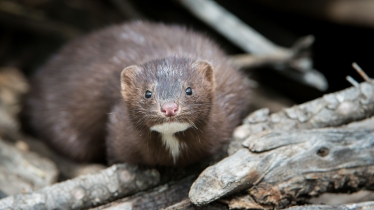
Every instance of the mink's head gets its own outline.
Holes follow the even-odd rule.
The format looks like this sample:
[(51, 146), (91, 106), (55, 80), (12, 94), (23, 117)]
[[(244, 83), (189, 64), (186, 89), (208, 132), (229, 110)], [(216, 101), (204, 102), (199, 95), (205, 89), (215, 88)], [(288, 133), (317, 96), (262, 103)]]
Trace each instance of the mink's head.
[(121, 81), (122, 95), (129, 112), (133, 123), (140, 129), (148, 129), (156, 125), (175, 122), (180, 123), (186, 123), (193, 127), (198, 128), (205, 122), (209, 115), (213, 101), (214, 81), (213, 68), (207, 61), (195, 61), (184, 58), (169, 57), (162, 59), (154, 60), (141, 65), (130, 66), (124, 69), (121, 74)]

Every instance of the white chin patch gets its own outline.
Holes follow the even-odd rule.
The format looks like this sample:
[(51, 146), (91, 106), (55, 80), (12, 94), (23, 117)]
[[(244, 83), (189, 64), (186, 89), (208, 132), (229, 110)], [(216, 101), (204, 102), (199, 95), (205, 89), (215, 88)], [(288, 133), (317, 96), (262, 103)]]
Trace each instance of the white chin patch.
[(180, 154), (180, 150), (186, 146), (183, 142), (179, 142), (179, 140), (173, 135), (177, 132), (183, 131), (191, 127), (191, 125), (187, 123), (172, 122), (170, 123), (165, 123), (157, 125), (151, 127), (151, 130), (159, 132), (162, 136), (162, 140), (164, 144), (168, 149), (173, 157), (174, 163), (179, 155)]

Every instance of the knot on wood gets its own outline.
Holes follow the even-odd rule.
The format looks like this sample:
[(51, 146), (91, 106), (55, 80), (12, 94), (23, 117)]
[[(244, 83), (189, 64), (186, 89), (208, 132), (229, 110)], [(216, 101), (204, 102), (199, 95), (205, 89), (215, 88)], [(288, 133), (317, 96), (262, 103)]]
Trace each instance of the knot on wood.
[(326, 157), (329, 153), (329, 149), (325, 147), (320, 148), (317, 152), (317, 155), (322, 157)]

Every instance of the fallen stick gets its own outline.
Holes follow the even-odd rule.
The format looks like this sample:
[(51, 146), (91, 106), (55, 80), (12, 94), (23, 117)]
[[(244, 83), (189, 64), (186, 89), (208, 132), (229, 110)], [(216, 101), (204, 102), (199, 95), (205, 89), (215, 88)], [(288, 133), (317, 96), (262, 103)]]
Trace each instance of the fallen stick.
[(285, 210), (367, 210), (374, 209), (374, 202), (364, 202), (360, 203), (349, 204), (337, 205), (313, 205), (297, 206), (288, 208)]
[(160, 176), (157, 170), (153, 169), (146, 170), (142, 170), (137, 167), (124, 164), (119, 164), (106, 169), (97, 174), (81, 176), (73, 179), (40, 189), (31, 193), (19, 194), (5, 198), (0, 200), (0, 209), (46, 209), (78, 209), (94, 207), (104, 203), (148, 189), (157, 185), (160, 181)]
[(192, 186), (189, 195), (191, 202), (197, 205), (203, 205), (218, 199), (228, 194), (242, 190), (246, 190), (248, 194), (257, 204), (279, 208), (284, 208), (301, 200), (327, 192), (343, 192), (348, 190), (352, 192), (369, 187), (374, 183), (374, 157), (370, 154), (374, 153), (374, 148), (370, 145), (374, 145), (373, 130), (361, 130), (344, 128), (335, 128), (307, 130), (296, 130), (292, 132), (284, 131), (270, 131), (260, 133), (249, 138), (243, 144), (249, 149), (242, 149), (213, 166), (207, 168), (199, 177)]
[(226, 205), (218, 202), (215, 202), (205, 206), (199, 207), (191, 203), (189, 199), (185, 199), (185, 200), (163, 209), (164, 210), (226, 210), (228, 209)]
[(276, 45), (251, 28), (234, 15), (229, 12), (214, 1), (196, 0), (192, 1), (186, 0), (179, 0), (181, 4), (197, 17), (210, 26), (216, 30), (227, 38), (232, 42), (245, 51), (258, 55), (283, 54), (291, 54), (291, 51), (284, 48)]
[(357, 87), (351, 87), (341, 91), (325, 95), (322, 97), (306, 103), (292, 107), (270, 115), (268, 109), (262, 109), (255, 112), (250, 115), (244, 120), (244, 124), (236, 129), (234, 133), (235, 140), (230, 144), (229, 151), (230, 154), (234, 153), (237, 149), (241, 148), (241, 143), (252, 135), (265, 130), (271, 130), (275, 129), (282, 130), (307, 129), (340, 126), (354, 121), (358, 121), (374, 115), (374, 83), (370, 82), (363, 82)]
[(116, 208), (117, 209), (127, 209), (131, 208), (132, 210), (155, 209), (161, 209), (169, 206), (188, 198), (188, 192), (192, 183), (196, 178), (196, 176), (191, 176), (176, 182), (171, 182), (152, 189), (148, 191), (139, 193), (129, 197), (124, 198), (102, 206), (92, 209), (93, 210), (108, 210)]
[[(367, 118), (374, 115), (374, 84), (369, 81), (342, 91), (326, 95), (321, 98), (269, 115), (269, 109), (263, 109), (253, 113), (244, 120), (244, 124), (234, 132), (235, 140), (230, 146), (231, 156), (208, 168), (201, 174), (192, 187), (190, 193), (190, 200), (197, 205), (203, 205), (218, 199), (224, 196), (241, 190), (248, 189), (248, 195), (254, 200), (253, 205), (257, 204), (281, 207), (286, 207), (302, 197), (301, 195), (314, 196), (333, 189), (340, 190), (347, 186), (353, 191), (363, 188), (373, 182), (374, 160), (371, 155), (372, 131), (366, 122), (360, 124), (369, 129), (359, 129), (360, 125), (326, 129), (314, 130), (302, 130), (317, 128), (341, 126), (348, 123)], [(330, 166), (320, 171), (319, 167)], [(327, 161), (321, 166), (321, 159)], [(347, 181), (346, 177), (350, 178), (351, 182)], [(244, 150), (243, 146), (250, 148)], [(332, 143), (337, 145), (331, 147)]]

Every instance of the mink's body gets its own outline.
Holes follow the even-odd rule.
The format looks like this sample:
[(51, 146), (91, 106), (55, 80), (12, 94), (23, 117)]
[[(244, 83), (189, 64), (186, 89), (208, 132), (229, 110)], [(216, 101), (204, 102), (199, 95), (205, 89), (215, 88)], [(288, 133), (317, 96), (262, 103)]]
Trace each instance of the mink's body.
[(149, 165), (185, 165), (195, 162), (217, 150), (230, 139), (233, 130), (247, 112), (250, 99), (249, 86), (242, 74), (228, 63), (225, 55), (215, 44), (205, 37), (182, 27), (139, 22), (110, 27), (83, 37), (68, 44), (41, 69), (36, 74), (32, 81), (32, 90), (26, 100), (26, 111), (32, 129), (52, 147), (61, 153), (74, 159), (84, 161), (100, 161), (108, 158), (109, 163), (122, 162)]

